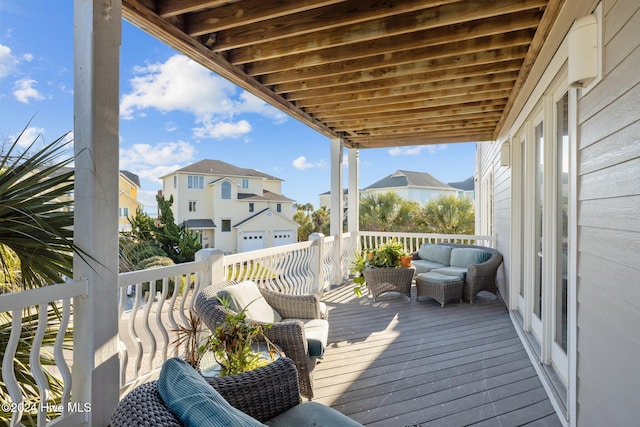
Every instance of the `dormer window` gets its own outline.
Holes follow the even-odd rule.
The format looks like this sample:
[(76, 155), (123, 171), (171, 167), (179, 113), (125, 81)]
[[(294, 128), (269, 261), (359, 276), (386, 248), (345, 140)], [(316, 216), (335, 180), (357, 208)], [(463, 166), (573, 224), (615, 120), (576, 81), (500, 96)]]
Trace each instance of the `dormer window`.
[(224, 199), (231, 199), (231, 185), (228, 181), (224, 181), (221, 185), (221, 198)]

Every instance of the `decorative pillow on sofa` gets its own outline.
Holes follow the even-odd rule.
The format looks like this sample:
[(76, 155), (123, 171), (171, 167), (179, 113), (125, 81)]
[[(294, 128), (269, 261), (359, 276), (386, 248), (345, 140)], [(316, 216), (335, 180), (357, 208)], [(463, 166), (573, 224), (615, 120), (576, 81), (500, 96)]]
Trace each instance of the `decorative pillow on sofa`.
[(453, 248), (451, 246), (431, 244), (425, 243), (420, 248), (418, 252), (419, 258), (435, 262), (446, 266), (450, 265), (450, 256)]
[(231, 307), (234, 311), (239, 312), (246, 307), (246, 316), (250, 319), (257, 321), (268, 323), (277, 323), (282, 321), (281, 315), (269, 305), (260, 292), (256, 284), (252, 281), (243, 281), (243, 282), (227, 287), (217, 294), (228, 296), (231, 302)]
[(213, 387), (208, 384), (200, 374), (180, 358), (171, 358), (163, 364), (157, 383), (158, 392), (165, 405), (183, 424), (189, 427), (217, 427), (221, 426), (242, 427), (265, 426), (253, 418), (230, 405)]
[(485, 250), (474, 248), (453, 248), (451, 255), (451, 266), (455, 267), (459, 267), (466, 268), (472, 264), (479, 264), (484, 262), (488, 260), (490, 256), (490, 253), (483, 251)]

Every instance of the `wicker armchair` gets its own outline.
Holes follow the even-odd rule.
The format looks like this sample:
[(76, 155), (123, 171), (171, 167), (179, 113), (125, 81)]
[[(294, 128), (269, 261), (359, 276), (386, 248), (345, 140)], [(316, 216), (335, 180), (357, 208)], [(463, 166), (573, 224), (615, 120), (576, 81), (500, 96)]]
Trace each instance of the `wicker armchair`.
[(463, 244), (443, 243), (438, 244), (461, 248), (476, 248), (481, 249), (491, 254), (488, 260), (480, 264), (473, 264), (468, 267), (463, 289), (463, 298), (473, 303), (474, 298), (477, 293), (484, 290), (492, 293), (498, 296), (498, 292), (496, 282), (497, 271), (503, 260), (502, 255), (494, 249), (488, 247)]
[(397, 292), (405, 296), (411, 301), (411, 286), (415, 270), (410, 268), (366, 268), (363, 272), (367, 287), (375, 302), (377, 297), (388, 292)]
[[(264, 333), (271, 341), (279, 346), (287, 357), (293, 360), (297, 369), (300, 390), (300, 394), (310, 400), (313, 398), (313, 375), (317, 359), (310, 356), (303, 322), (299, 320), (287, 320), (282, 322), (272, 324)], [(269, 305), (274, 309), (285, 319), (326, 319), (327, 315), (323, 310), (319, 298), (315, 295), (288, 295), (263, 289), (259, 290)], [(222, 305), (217, 298), (217, 293), (225, 287), (238, 282), (227, 281), (205, 288), (196, 297), (194, 308), (208, 327), (212, 330), (225, 321), (227, 314), (236, 314)]]

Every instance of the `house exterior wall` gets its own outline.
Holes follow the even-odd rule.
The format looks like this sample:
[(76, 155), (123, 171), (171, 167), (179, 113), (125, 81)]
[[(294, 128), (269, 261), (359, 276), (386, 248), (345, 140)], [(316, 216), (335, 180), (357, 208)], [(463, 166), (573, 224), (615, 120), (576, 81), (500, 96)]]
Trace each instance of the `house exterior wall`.
[(361, 190), (361, 198), (370, 195), (381, 195), (390, 192), (394, 192), (404, 199), (416, 201), (422, 205), (431, 200), (437, 199), (442, 196), (448, 196), (452, 195), (456, 197), (462, 197), (464, 192), (456, 189), (434, 189), (413, 187), (407, 186), (409, 187), (394, 187), (370, 189)]
[[(575, 166), (575, 219), (570, 226), (575, 228), (576, 266), (571, 279), (575, 285), (574, 313), (569, 315), (569, 340), (575, 340), (575, 354), (569, 353), (569, 372), (568, 411), (570, 425), (635, 425), (640, 417), (640, 406), (636, 403), (640, 388), (640, 372), (637, 368), (637, 361), (640, 357), (640, 313), (637, 302), (640, 298), (638, 255), (640, 251), (640, 105), (640, 39), (640, 2), (629, 0), (602, 0), (603, 65), (602, 80), (586, 93), (580, 90), (576, 92)], [(514, 108), (514, 112), (496, 142), (479, 144), (476, 195), (478, 218), (477, 226), (489, 221), (497, 235), (498, 249), (504, 256), (505, 273), (499, 287), (502, 296), (513, 311), (513, 296), (509, 291), (517, 288), (521, 283), (510, 283), (510, 279), (519, 279), (520, 259), (515, 257), (522, 243), (519, 234), (520, 218), (523, 214), (519, 200), (521, 192), (518, 164), (520, 154), (517, 137), (522, 121), (518, 116), (527, 115), (524, 104), (534, 91), (551, 59), (543, 51), (542, 62), (524, 85), (523, 101)], [(594, 10), (597, 2), (567, 0), (563, 12), (571, 17), (570, 21), (552, 29), (548, 41), (558, 49), (572, 22)], [(500, 145), (505, 142), (511, 142), (511, 167), (500, 166)], [(482, 179), (492, 174), (493, 194), (483, 191)], [(542, 102), (539, 97), (532, 102)], [(483, 207), (491, 205), (492, 211)]]
[(137, 193), (138, 187), (121, 174), (119, 176), (119, 197), (118, 201), (119, 213), (119, 230), (122, 231), (130, 230), (131, 227), (128, 218), (134, 216), (138, 207), (142, 206), (137, 200)]
[(634, 425), (640, 417), (638, 397), (640, 390), (640, 370), (636, 368), (640, 355), (640, 334), (637, 327), (640, 323), (640, 267), (638, 263), (640, 251), (640, 75), (640, 3), (631, 0), (619, 1), (607, 0), (602, 2), (604, 19), (603, 32), (604, 79), (578, 102), (578, 257), (577, 261), (578, 313), (578, 423), (593, 425)]

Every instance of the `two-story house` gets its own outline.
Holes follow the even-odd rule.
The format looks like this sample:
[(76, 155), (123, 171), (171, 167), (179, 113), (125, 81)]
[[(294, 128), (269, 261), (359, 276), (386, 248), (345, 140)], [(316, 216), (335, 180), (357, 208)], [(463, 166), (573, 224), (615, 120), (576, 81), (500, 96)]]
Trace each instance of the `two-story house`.
[(453, 195), (457, 197), (463, 197), (463, 191), (453, 187), (438, 180), (428, 173), (402, 170), (398, 170), (392, 174), (385, 177), (361, 190), (361, 197), (374, 194), (381, 194), (389, 192), (395, 192), (404, 199), (417, 201), (422, 205), (431, 200), (436, 199), (441, 196), (446, 196)]
[(185, 223), (189, 229), (199, 234), (203, 248), (214, 247), (229, 253), (241, 252), (292, 243), (296, 241), (298, 224), (293, 221), (294, 208), (292, 199), (285, 197), (281, 191), (282, 180), (254, 169), (241, 168), (218, 160), (205, 159), (182, 168), (162, 177), (164, 198), (173, 197), (172, 209), (177, 223)]
[(137, 197), (138, 190), (141, 186), (140, 183), (139, 176), (131, 172), (125, 170), (121, 170), (119, 176), (119, 200), (118, 204), (119, 226), (119, 231), (130, 231), (131, 227), (128, 218), (134, 216), (137, 208), (143, 208), (142, 204), (138, 202)]

